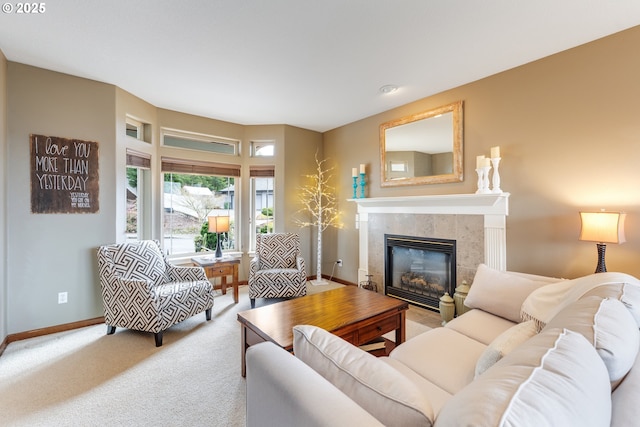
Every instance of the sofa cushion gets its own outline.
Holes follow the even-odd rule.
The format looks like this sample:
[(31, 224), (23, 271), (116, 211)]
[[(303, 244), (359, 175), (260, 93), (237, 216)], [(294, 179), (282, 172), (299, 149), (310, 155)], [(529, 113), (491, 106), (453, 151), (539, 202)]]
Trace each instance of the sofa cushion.
[(483, 344), (488, 345), (499, 335), (516, 324), (514, 322), (478, 309), (473, 309), (469, 311), (447, 323), (445, 327), (456, 331)]
[(386, 426), (432, 426), (434, 417), (433, 410), (430, 403), (414, 384), (392, 367), (340, 338), (320, 328), (308, 325), (299, 325), (294, 327), (294, 354), (300, 359), (328, 380)]
[(439, 327), (421, 334), (408, 340), (397, 347), (390, 353), (389, 357), (398, 360), (427, 380), (449, 393), (454, 394), (464, 387), (474, 379), (476, 362), (486, 347), (486, 345), (448, 328)]
[(492, 366), (499, 360), (519, 346), (537, 333), (536, 327), (534, 321), (527, 321), (513, 326), (494, 339), (481, 355), (476, 364), (475, 377), (479, 376)]
[(434, 416), (437, 417), (437, 415), (446, 402), (451, 399), (452, 395), (423, 377), (398, 360), (388, 357), (379, 357), (378, 360), (388, 364), (406, 377), (417, 386), (421, 394), (425, 396), (430, 403), (433, 409)]
[(597, 296), (591, 296), (582, 298), (563, 309), (544, 328), (566, 328), (581, 334), (594, 346), (607, 367), (611, 381), (615, 383), (624, 377), (631, 368), (635, 360), (640, 342), (640, 333), (633, 317), (625, 307), (623, 303), (616, 299), (603, 299)]
[(640, 351), (639, 351), (633, 366), (629, 373), (625, 376), (624, 381), (611, 393), (612, 405), (612, 414), (611, 427), (626, 427), (636, 425), (640, 419), (640, 405), (637, 404), (640, 402)]
[(594, 349), (582, 335), (568, 330), (550, 329), (531, 338), (502, 359), (448, 401), (438, 415), (435, 425), (446, 427), (480, 425), (484, 427), (495, 426), (608, 426), (611, 418), (611, 403), (609, 381), (606, 367)]
[(522, 303), (531, 292), (543, 286), (558, 280), (541, 276), (515, 274), (494, 269), (481, 263), (476, 272), (474, 279), (464, 303), (467, 307), (480, 309), (518, 323), (521, 319), (520, 311)]

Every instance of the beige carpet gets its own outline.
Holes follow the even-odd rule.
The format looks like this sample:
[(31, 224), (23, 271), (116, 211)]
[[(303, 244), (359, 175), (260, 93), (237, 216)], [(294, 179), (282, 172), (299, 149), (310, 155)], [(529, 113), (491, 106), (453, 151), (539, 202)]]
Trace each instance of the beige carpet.
[[(239, 304), (233, 304), (231, 292), (216, 297), (212, 320), (206, 323), (203, 313), (170, 328), (165, 334), (163, 347), (155, 348), (152, 334), (118, 329), (115, 335), (105, 336), (106, 326), (99, 325), (11, 343), (0, 358), (0, 425), (7, 426), (245, 426), (245, 383), (240, 374), (240, 329), (236, 316), (239, 311), (250, 309), (246, 287), (241, 287)], [(427, 327), (407, 320), (407, 338), (423, 331)], [(309, 293), (321, 292), (337, 286), (310, 286)], [(258, 300), (256, 306), (262, 305), (265, 301)]]

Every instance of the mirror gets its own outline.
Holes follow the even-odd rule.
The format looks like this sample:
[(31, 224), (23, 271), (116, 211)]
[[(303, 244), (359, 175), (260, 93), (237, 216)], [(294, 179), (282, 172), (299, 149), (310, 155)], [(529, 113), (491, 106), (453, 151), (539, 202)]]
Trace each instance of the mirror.
[(380, 125), (381, 187), (459, 182), (463, 180), (462, 160), (463, 156), (463, 102), (459, 101), (454, 103), (387, 122)]

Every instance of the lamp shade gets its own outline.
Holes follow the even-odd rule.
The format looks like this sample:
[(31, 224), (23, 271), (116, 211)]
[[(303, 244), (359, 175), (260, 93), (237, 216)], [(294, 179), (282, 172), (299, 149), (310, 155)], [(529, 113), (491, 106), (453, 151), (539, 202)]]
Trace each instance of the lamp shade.
[(208, 219), (209, 229), (208, 231), (212, 233), (223, 233), (229, 231), (229, 216), (209, 216)]
[(590, 241), (601, 243), (615, 243), (617, 244), (625, 242), (624, 225), (626, 214), (618, 212), (580, 212), (581, 220), (581, 230), (579, 240)]

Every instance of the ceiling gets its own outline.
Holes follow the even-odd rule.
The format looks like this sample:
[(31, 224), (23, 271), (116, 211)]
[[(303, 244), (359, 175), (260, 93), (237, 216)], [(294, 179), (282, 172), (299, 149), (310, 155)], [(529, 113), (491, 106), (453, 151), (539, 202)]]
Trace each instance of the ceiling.
[[(287, 124), (322, 132), (523, 64), (640, 24), (640, 0), (546, 0), (526, 1), (500, 0), (267, 0), (59, 0), (47, 2), (42, 14), (17, 14), (15, 1), (11, 13), (0, 13), (0, 48), (9, 60), (116, 85), (158, 107), (243, 124)], [(386, 96), (379, 91), (381, 85), (396, 84), (400, 89)]]

